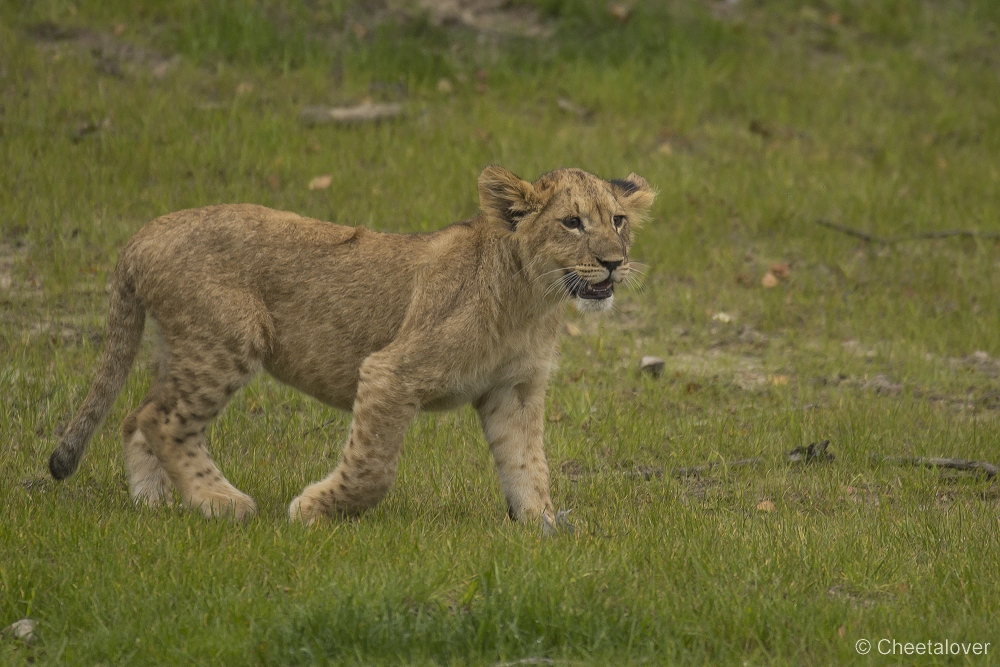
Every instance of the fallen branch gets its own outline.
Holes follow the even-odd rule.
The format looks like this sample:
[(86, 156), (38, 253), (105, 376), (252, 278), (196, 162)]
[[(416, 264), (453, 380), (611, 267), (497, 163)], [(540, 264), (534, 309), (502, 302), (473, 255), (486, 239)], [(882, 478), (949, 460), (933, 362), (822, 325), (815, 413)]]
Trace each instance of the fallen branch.
[(853, 237), (859, 238), (868, 243), (872, 243), (889, 244), (889, 240), (852, 228), (833, 222), (827, 219), (822, 218), (815, 221), (819, 225), (832, 229)]
[(902, 242), (918, 240), (930, 240), (956, 237), (994, 239), (1000, 239), (1000, 232), (987, 232), (975, 230), (947, 230), (922, 232), (914, 234), (894, 237), (882, 237), (857, 229), (845, 226), (827, 219), (822, 218), (815, 220), (817, 224), (850, 236), (861, 239), (867, 243), (875, 243), (885, 245), (891, 245)]
[(314, 125), (331, 122), (350, 123), (384, 120), (401, 116), (404, 112), (403, 105), (396, 103), (386, 103), (380, 104), (367, 103), (356, 106), (350, 107), (333, 107), (316, 106), (303, 108), (299, 115), (299, 120), (308, 125)]
[(986, 462), (970, 460), (948, 458), (926, 457), (882, 456), (872, 452), (871, 457), (873, 461), (901, 465), (909, 465), (919, 467), (944, 468), (968, 471), (979, 471), (991, 479), (1000, 473), (1000, 468), (993, 464)]

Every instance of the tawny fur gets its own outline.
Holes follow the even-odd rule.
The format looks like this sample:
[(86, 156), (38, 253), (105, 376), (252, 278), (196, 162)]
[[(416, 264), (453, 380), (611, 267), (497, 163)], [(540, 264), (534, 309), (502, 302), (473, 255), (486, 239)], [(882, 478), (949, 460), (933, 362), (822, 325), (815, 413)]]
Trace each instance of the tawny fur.
[(592, 296), (627, 277), (633, 232), (655, 195), (639, 175), (609, 183), (580, 170), (558, 170), (530, 184), (499, 167), (488, 167), (479, 178), (481, 215), (430, 234), (396, 235), (346, 227), (251, 205), (214, 206), (166, 215), (146, 225), (126, 244), (112, 278), (107, 345), (92, 389), (49, 461), (54, 478), (63, 479), (75, 471), (90, 439), (121, 390), (137, 353), (147, 311), (158, 323), (164, 343), (164, 362), (146, 398), (123, 422), (124, 455), (132, 498), (150, 505), (172, 501), (175, 488), (184, 502), (209, 516), (232, 515), (240, 519), (257, 511), (254, 501), (225, 480), (206, 449), (205, 428), (231, 398), (260, 369), (330, 405), (353, 411), (352, 425), (338, 465), (328, 477), (307, 487), (289, 506), (290, 519), (311, 522), (321, 517), (356, 514), (377, 504), (392, 486), (405, 432), (417, 411), (449, 409), (472, 403), (479, 415), (512, 517), (555, 520), (543, 443), (544, 398), (566, 300), (574, 298), (582, 310), (605, 310), (613, 299)]

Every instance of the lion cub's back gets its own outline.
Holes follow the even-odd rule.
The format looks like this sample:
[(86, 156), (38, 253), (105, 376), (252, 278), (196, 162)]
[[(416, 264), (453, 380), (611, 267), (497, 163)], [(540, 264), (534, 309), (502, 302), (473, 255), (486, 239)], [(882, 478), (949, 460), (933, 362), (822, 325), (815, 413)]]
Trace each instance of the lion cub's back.
[(141, 274), (145, 272), (178, 271), (195, 273), (218, 272), (238, 268), (243, 275), (251, 267), (264, 269), (268, 266), (296, 260), (312, 246), (337, 245), (358, 234), (355, 228), (305, 218), (296, 214), (250, 204), (230, 204), (184, 210), (162, 216), (150, 222), (134, 235), (123, 252), (123, 258), (134, 263), (133, 271)]
[(297, 285), (308, 284), (329, 265), (337, 265), (323, 257), (359, 233), (355, 229), (249, 204), (212, 206), (175, 212), (153, 220), (136, 233), (122, 251), (118, 272), (126, 272), (143, 304), (160, 324), (170, 330), (172, 321), (182, 325), (185, 329), (232, 325), (233, 318), (246, 318), (247, 309), (258, 309), (294, 291)]

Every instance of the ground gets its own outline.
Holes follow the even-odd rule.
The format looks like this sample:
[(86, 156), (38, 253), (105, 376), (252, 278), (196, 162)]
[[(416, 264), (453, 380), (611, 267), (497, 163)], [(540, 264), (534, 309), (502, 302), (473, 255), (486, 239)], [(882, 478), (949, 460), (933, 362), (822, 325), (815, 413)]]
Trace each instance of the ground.
[[(997, 664), (1000, 587), (1000, 483), (985, 474), (882, 462), (883, 457), (947, 457), (998, 464), (1000, 389), (1000, 164), (1000, 13), (993, 2), (608, 2), (573, 0), (276, 3), (227, 0), (131, 3), (53, 0), (0, 8), (0, 292), (0, 627), (34, 618), (34, 641), (0, 637), (0, 662), (15, 664), (750, 664)], [(646, 265), (642, 289), (620, 294), (615, 313), (593, 320), (568, 311), (569, 324), (548, 399), (546, 436), (555, 501), (576, 527), (553, 538), (507, 521), (489, 455), (471, 411), (421, 417), (410, 431), (397, 484), (385, 502), (361, 519), (306, 528), (285, 521), (288, 500), (334, 465), (349, 419), (262, 376), (240, 394), (211, 430), (211, 446), (224, 473), (259, 502), (261, 517), (244, 524), (208, 521), (181, 508), (135, 509), (128, 499), (117, 426), (150, 381), (151, 345), (74, 478), (57, 484), (46, 476), (46, 457), (87, 390), (102, 343), (107, 279), (121, 245), (149, 218), (188, 206), (246, 201), (386, 231), (428, 231), (476, 213), (476, 174), (494, 162), (532, 179), (551, 168), (577, 166), (612, 179), (636, 170), (661, 192), (651, 219), (636, 238), (635, 257)], [(379, 123), (303, 124), (302, 109), (367, 103), (400, 103), (402, 115)], [(992, 643), (985, 655), (879, 655), (880, 641)], [(834, 460), (791, 462), (788, 451), (827, 440)], [(665, 360), (659, 375), (638, 372), (644, 355)]]

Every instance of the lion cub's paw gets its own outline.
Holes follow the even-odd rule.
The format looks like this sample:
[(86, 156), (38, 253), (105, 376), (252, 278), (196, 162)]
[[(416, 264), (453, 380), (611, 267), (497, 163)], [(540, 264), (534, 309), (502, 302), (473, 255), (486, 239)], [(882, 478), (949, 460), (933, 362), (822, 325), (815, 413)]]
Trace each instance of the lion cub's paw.
[(164, 472), (160, 471), (158, 475), (130, 484), (130, 495), (133, 501), (137, 505), (154, 508), (164, 505), (171, 506), (174, 501), (172, 490), (173, 486)]
[(237, 520), (243, 520), (257, 514), (257, 503), (249, 496), (239, 492), (230, 495), (220, 494), (208, 495), (191, 504), (197, 506), (207, 518), (231, 517)]
[(309, 495), (307, 491), (292, 500), (289, 506), (289, 520), (293, 522), (300, 522), (306, 525), (312, 525), (322, 518), (325, 513), (323, 506), (316, 498)]
[(542, 526), (543, 536), (547, 537), (551, 537), (561, 533), (567, 534), (571, 534), (575, 531), (575, 527), (570, 521), (568, 516), (572, 509), (567, 510), (560, 510), (551, 518), (548, 513), (542, 515)]

